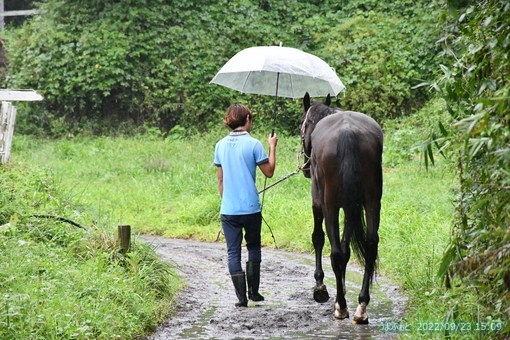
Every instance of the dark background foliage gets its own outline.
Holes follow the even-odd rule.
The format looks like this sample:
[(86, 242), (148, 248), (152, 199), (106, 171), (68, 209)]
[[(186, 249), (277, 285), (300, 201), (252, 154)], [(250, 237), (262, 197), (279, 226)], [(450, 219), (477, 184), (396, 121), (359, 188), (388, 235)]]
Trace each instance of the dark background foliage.
[[(8, 37), (9, 73), (4, 85), (11, 88), (34, 88), (45, 96), (44, 113), (35, 113), (41, 126), (57, 135), (64, 131), (98, 133), (110, 132), (121, 127), (158, 128), (164, 133), (177, 126), (202, 131), (219, 124), (226, 107), (234, 101), (246, 102), (259, 116), (259, 124), (271, 124), (273, 99), (267, 96), (245, 95), (208, 83), (227, 60), (244, 48), (260, 45), (282, 45), (301, 49), (320, 57), (334, 67), (347, 88), (336, 103), (347, 109), (365, 112), (376, 118), (396, 117), (419, 109), (429, 97), (423, 89), (412, 89), (416, 84), (432, 79), (435, 69), (434, 8), (421, 1), (403, 0), (388, 2), (354, 0), (339, 2), (334, 1), (316, 2), (294, 0), (276, 1), (173, 1), (165, 0), (145, 1), (60, 1), (50, 0), (38, 6), (42, 14), (33, 17)], [(301, 101), (281, 99), (278, 104), (278, 130), (284, 133), (294, 133), (301, 111)]]
[[(9, 11), (28, 10), (34, 8), (34, 0), (4, 0), (4, 11)], [(9, 16), (4, 18), (4, 22), (7, 27), (17, 27), (21, 25), (27, 18), (26, 16)]]

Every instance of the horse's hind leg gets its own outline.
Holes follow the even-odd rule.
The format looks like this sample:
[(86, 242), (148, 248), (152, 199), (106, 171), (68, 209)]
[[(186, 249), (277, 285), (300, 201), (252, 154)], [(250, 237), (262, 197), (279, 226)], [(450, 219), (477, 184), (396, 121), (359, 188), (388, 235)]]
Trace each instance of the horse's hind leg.
[(340, 242), (339, 217), (339, 208), (336, 206), (330, 206), (326, 209), (325, 218), (326, 229), (331, 246), (331, 263), (336, 279), (337, 294), (336, 299), (334, 317), (340, 319), (344, 319), (349, 317), (349, 314), (345, 297), (345, 274), (346, 266), (350, 252), (346, 252), (349, 246), (350, 235), (348, 230), (345, 231), (342, 242)]
[(364, 324), (368, 324), (368, 316), (366, 310), (367, 305), (369, 304), (370, 300), (369, 288), (372, 280), (375, 269), (375, 264), (377, 256), (379, 238), (376, 230), (375, 232), (370, 233), (369, 231), (367, 234), (367, 252), (365, 268), (363, 282), (360, 295), (359, 294), (358, 300), (359, 304), (356, 311), (353, 319), (353, 323)]
[(380, 211), (381, 207), (380, 200), (382, 192), (382, 181), (381, 184), (377, 187), (381, 189), (374, 192), (369, 203), (365, 205), (367, 231), (366, 248), (365, 265), (365, 269), (362, 287), (360, 294), (358, 298), (359, 304), (353, 319), (353, 323), (364, 324), (368, 323), (368, 316), (366, 310), (366, 308), (370, 301), (369, 288), (374, 274), (378, 252), (378, 247), (379, 239), (378, 232), (380, 220)]
[(312, 235), (312, 240), (315, 251), (316, 263), (316, 267), (314, 277), (316, 281), (316, 285), (314, 288), (314, 299), (316, 302), (323, 303), (329, 300), (329, 295), (326, 287), (323, 282), (324, 278), (324, 273), (322, 265), (322, 253), (325, 240), (325, 236), (322, 225), (323, 221), (323, 215), (322, 208), (314, 204), (313, 208), (314, 224), (314, 229)]
[[(337, 303), (335, 306), (335, 317), (341, 319), (348, 318), (349, 314), (346, 303), (345, 295), (346, 295), (345, 279), (347, 267), (348, 262), (350, 258), (350, 242), (352, 234), (352, 230), (349, 228), (345, 228), (346, 224), (344, 222), (344, 229), (341, 242), (340, 243), (340, 253), (335, 255), (336, 259), (334, 261), (339, 262), (340, 266), (339, 271), (340, 269), (339, 275), (337, 275)], [(333, 250), (332, 255), (333, 257)]]

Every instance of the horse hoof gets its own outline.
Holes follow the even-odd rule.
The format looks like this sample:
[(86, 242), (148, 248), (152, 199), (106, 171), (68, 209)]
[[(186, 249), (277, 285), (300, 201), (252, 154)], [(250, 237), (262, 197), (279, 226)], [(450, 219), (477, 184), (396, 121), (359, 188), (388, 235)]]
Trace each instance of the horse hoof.
[(341, 309), (338, 303), (336, 303), (335, 306), (335, 310), (334, 317), (338, 319), (344, 319), (349, 318), (349, 313), (347, 308)]
[(366, 315), (365, 316), (359, 317), (354, 316), (352, 324), (367, 324), (369, 323), (368, 318)]
[(325, 285), (322, 285), (322, 286), (314, 288), (314, 300), (319, 303), (324, 303), (328, 301), (329, 299), (329, 295), (327, 289)]
[(364, 303), (360, 303), (362, 304), (358, 305), (356, 312), (353, 318), (353, 324), (367, 324), (369, 323), (368, 318), (368, 316), (366, 312), (366, 304)]

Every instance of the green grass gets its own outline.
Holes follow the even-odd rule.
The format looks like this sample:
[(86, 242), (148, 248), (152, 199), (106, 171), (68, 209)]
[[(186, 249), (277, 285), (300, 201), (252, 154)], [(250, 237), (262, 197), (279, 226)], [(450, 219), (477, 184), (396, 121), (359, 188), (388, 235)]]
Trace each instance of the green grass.
[(453, 191), (454, 185), (452, 173), (447, 165), (441, 165), (426, 171), (420, 164), (418, 160), (394, 169), (387, 169), (384, 175), (385, 185), (382, 203), (382, 211), (380, 233), (381, 245), (380, 249), (381, 255), (380, 268), (385, 272), (390, 272), (401, 277), (401, 283), (405, 289), (414, 289), (430, 283), (436, 273), (436, 267), (449, 238), (453, 215)]
[[(79, 137), (57, 140), (43, 140), (25, 136), (16, 136), (12, 157), (13, 162), (47, 169), (58, 181), (73, 202), (86, 208), (86, 213), (73, 217), (86, 226), (93, 223), (115, 226), (121, 224), (131, 225), (135, 232), (208, 241), (214, 241), (220, 229), (219, 212), (220, 200), (217, 189), (216, 169), (213, 163), (214, 145), (228, 131), (223, 130), (184, 139), (155, 140), (140, 138)], [(416, 323), (422, 320), (442, 321), (449, 315), (451, 320), (473, 314), (471, 308), (477, 305), (473, 294), (466, 295), (465, 304), (459, 302), (457, 290), (445, 291), (436, 275), (440, 259), (448, 241), (451, 230), (455, 192), (455, 174), (449, 162), (438, 160), (435, 166), (426, 170), (419, 158), (418, 150), (411, 150), (409, 146), (419, 144), (424, 133), (420, 116), (403, 121), (387, 123), (384, 162), (384, 190), (381, 215), (379, 273), (389, 277), (399, 284), (410, 299), (406, 322)], [(310, 181), (300, 173), (265, 191), (263, 214), (273, 233), (278, 247), (292, 251), (313, 252), (311, 240), (312, 224)], [(280, 137), (277, 153), (277, 168), (274, 178), (266, 180), (268, 186), (296, 169), (300, 142), (298, 137)], [(262, 239), (265, 247), (276, 247), (269, 226), (263, 225)], [(267, 145), (267, 133), (254, 131), (253, 135)], [(426, 338), (432, 334), (415, 332), (401, 335)], [(263, 175), (258, 172), (258, 189), (264, 188)], [(440, 338), (444, 333), (433, 333)], [(330, 250), (327, 243), (325, 253)]]
[[(211, 241), (215, 240), (220, 227), (219, 214), (220, 199), (218, 193), (216, 179), (216, 169), (213, 163), (214, 144), (222, 137), (222, 132), (197, 136), (187, 139), (156, 141), (138, 139), (108, 138), (83, 138), (45, 142), (22, 136), (17, 137), (13, 157), (15, 161), (28, 162), (47, 168), (71, 191), (75, 193), (75, 200), (94, 209), (96, 214), (87, 218), (100, 220), (106, 216), (113, 219), (112, 224), (129, 224), (138, 232)], [(443, 166), (426, 171), (418, 160), (405, 162), (401, 167), (385, 168), (383, 204), (381, 227), (381, 268), (399, 268), (404, 261), (417, 261), (423, 247), (411, 241), (415, 235), (426, 235), (423, 241), (430, 240), (428, 256), (435, 250), (438, 256), (447, 240), (451, 218), (453, 175)], [(312, 223), (310, 188), (310, 180), (299, 173), (267, 190), (263, 197), (264, 218), (273, 231), (278, 247), (296, 251), (313, 252), (311, 241)], [(267, 186), (295, 170), (297, 166), (296, 156), (300, 149), (299, 138), (295, 137), (280, 138), (277, 153), (278, 158), (275, 176), (267, 181)], [(392, 252), (399, 253), (398, 248), (407, 244), (410, 256), (394, 266), (386, 265), (383, 256), (393, 257)], [(275, 246), (269, 227), (263, 225), (263, 243), (269, 247)], [(264, 180), (260, 171), (257, 176), (259, 189), (264, 188)], [(265, 143), (267, 136), (257, 133), (253, 134)]]
[[(0, 168), (0, 276), (0, 339), (134, 339), (153, 330), (171, 309), (172, 297), (180, 285), (180, 281), (169, 264), (160, 261), (152, 249), (134, 239), (129, 254), (120, 254), (113, 234), (108, 226), (87, 221), (86, 206), (75, 205), (71, 199), (45, 171), (13, 164)], [(88, 231), (56, 220), (31, 217), (35, 213), (46, 213), (68, 217), (88, 227)]]

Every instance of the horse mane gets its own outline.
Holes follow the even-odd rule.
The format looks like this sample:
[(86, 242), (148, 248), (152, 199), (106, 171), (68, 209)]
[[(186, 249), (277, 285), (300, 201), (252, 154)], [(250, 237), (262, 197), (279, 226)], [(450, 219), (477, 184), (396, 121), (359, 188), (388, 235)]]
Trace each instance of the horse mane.
[(310, 121), (315, 124), (327, 116), (332, 114), (335, 113), (335, 112), (337, 108), (331, 108), (323, 103), (319, 101), (318, 102), (314, 102), (310, 108), (311, 111), (313, 107), (313, 116), (308, 118), (312, 120)]

